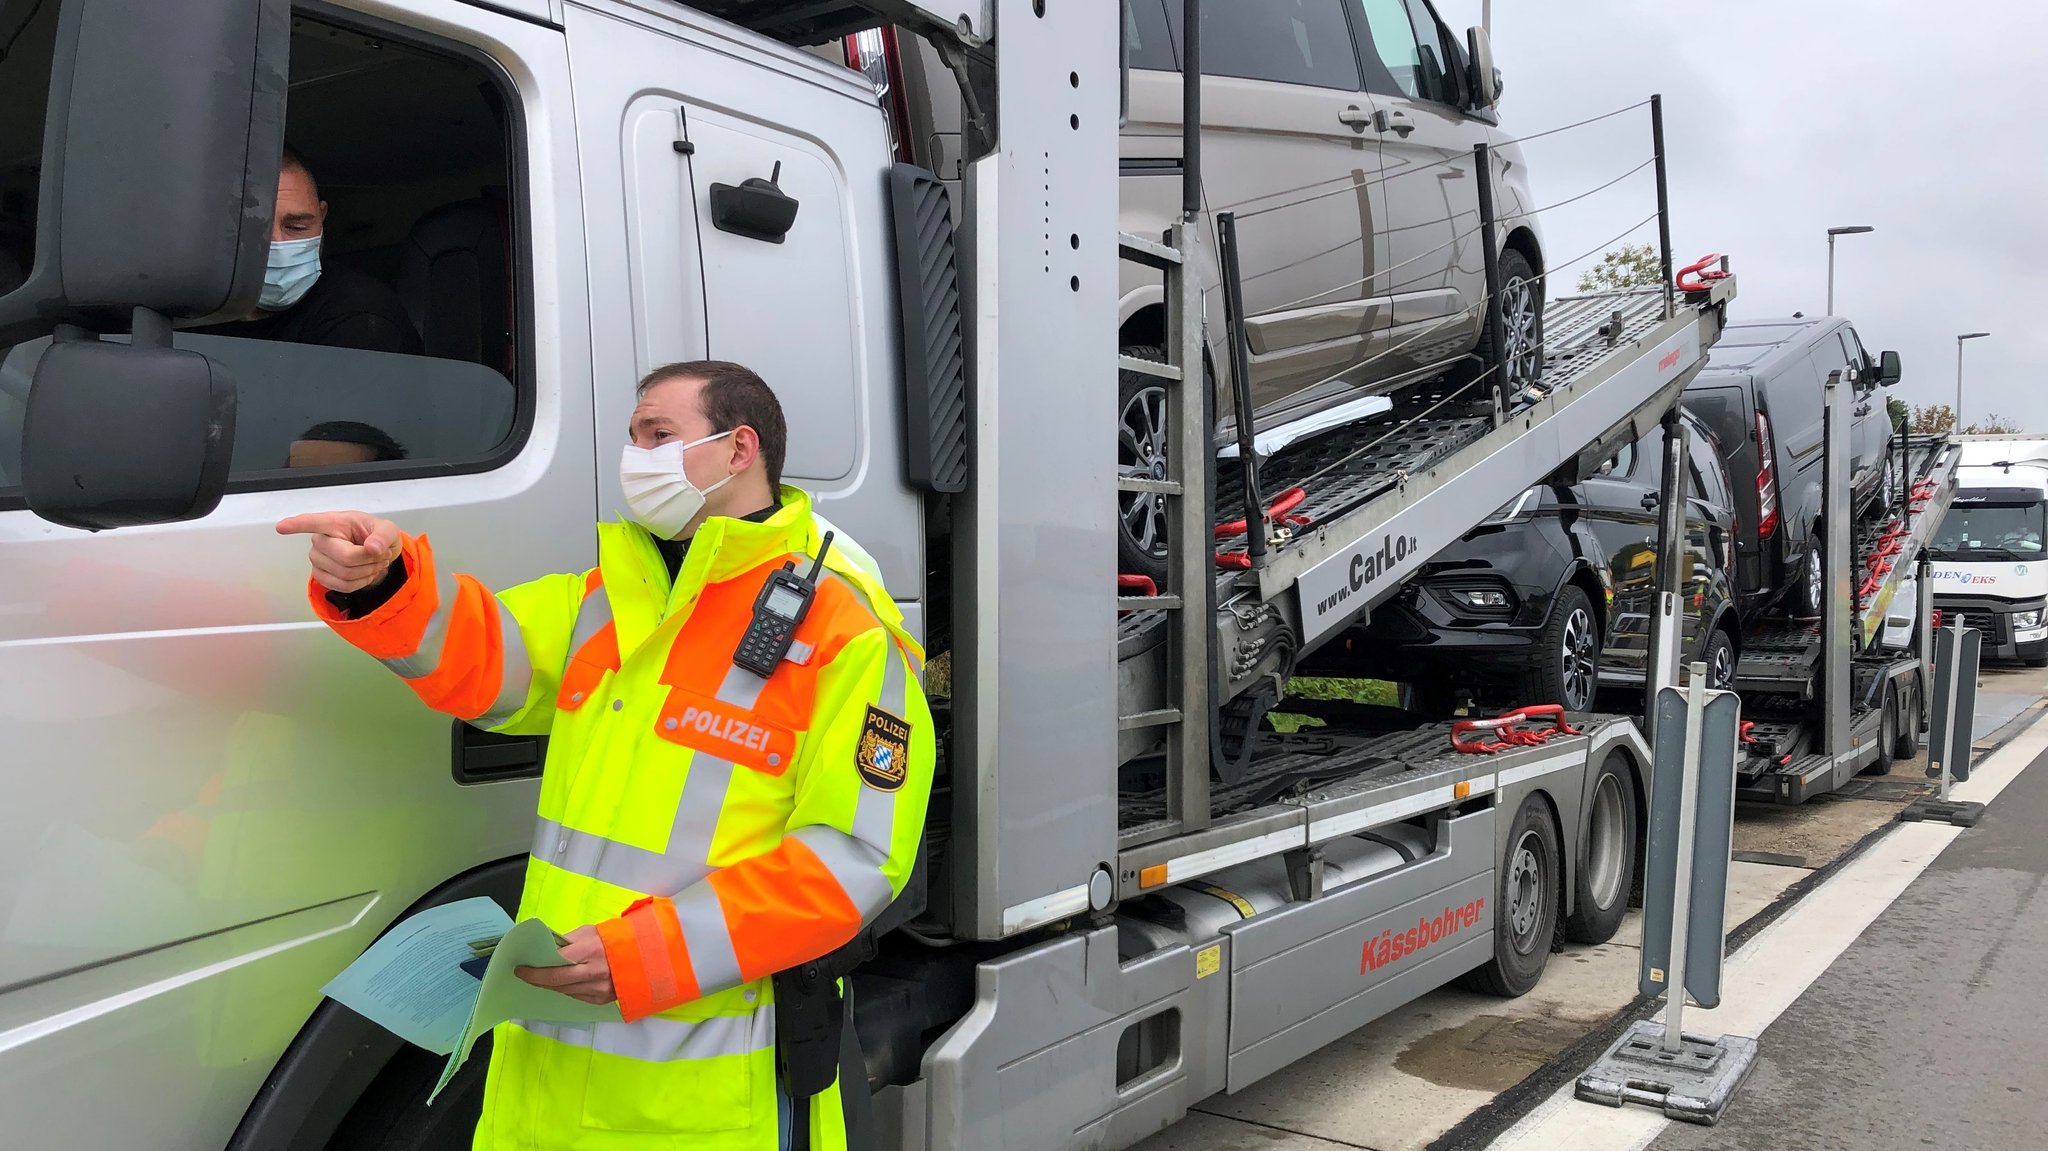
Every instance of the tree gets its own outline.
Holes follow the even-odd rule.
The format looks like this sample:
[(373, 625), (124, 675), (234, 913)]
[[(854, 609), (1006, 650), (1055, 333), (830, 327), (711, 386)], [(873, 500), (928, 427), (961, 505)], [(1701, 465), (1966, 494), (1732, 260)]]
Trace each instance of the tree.
[(2022, 430), (2017, 423), (1995, 413), (1990, 413), (1982, 423), (1973, 423), (1964, 427), (1964, 434), (1970, 435), (2014, 434)]
[(1912, 414), (1910, 407), (1903, 401), (1894, 396), (1887, 398), (1887, 411), (1895, 433), (1901, 435), (1908, 434)]
[(1661, 260), (1656, 248), (1648, 244), (1626, 246), (1605, 253), (1597, 264), (1580, 276), (1577, 286), (1580, 292), (1600, 292), (1659, 287), (1663, 279)]
[(1909, 429), (1913, 434), (1935, 434), (1949, 431), (1955, 423), (1953, 409), (1944, 403), (1912, 407)]
[[(1956, 422), (1952, 406), (1943, 404), (1912, 407), (1908, 430), (1915, 434), (1945, 433), (1951, 430)], [(1961, 432), (1966, 435), (2014, 434), (2022, 430), (2016, 422), (1995, 413), (1989, 413), (1983, 421), (1966, 425)]]

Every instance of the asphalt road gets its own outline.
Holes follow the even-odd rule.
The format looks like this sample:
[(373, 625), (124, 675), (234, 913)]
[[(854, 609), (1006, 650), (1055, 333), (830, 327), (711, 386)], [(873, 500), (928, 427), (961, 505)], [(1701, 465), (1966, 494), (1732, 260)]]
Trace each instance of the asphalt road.
[(1975, 830), (1965, 831), (1762, 1037), (1759, 1062), (1719, 1125), (1709, 1128), (1675, 1124), (1651, 1145), (1659, 1151), (1780, 1151), (1908, 1151), (2036, 1151), (2048, 1142), (2048, 1027), (2043, 1027), (2048, 981), (2048, 769), (2046, 754), (2005, 789)]

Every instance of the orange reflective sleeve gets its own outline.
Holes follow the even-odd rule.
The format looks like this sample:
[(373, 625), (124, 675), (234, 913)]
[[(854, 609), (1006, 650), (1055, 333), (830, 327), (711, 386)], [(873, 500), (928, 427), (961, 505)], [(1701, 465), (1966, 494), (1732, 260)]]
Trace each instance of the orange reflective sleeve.
[(647, 898), (634, 903), (623, 916), (596, 925), (624, 1020), (628, 1023), (700, 997), (674, 904), (666, 898)]
[(326, 589), (313, 580), (308, 581), (308, 599), (317, 617), (343, 638), (375, 658), (383, 660), (409, 658), (416, 653), (439, 604), (436, 569), (431, 547), (425, 536), (401, 536), (401, 559), (408, 576), (392, 598), (361, 618), (349, 619), (326, 598)]

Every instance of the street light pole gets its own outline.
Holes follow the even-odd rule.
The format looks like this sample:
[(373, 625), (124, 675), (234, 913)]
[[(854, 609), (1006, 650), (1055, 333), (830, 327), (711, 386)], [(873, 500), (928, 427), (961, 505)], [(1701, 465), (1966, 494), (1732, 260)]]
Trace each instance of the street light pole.
[(1958, 357), (1956, 391), (1956, 398), (1953, 415), (1952, 431), (1960, 435), (1963, 429), (1962, 416), (1963, 394), (1963, 353), (1965, 341), (1986, 337), (1991, 333), (1985, 331), (1957, 335), (1958, 349)]
[(1837, 236), (1868, 233), (1874, 231), (1874, 226), (1844, 226), (1829, 228), (1827, 232), (1828, 246), (1827, 315), (1834, 315), (1835, 240)]

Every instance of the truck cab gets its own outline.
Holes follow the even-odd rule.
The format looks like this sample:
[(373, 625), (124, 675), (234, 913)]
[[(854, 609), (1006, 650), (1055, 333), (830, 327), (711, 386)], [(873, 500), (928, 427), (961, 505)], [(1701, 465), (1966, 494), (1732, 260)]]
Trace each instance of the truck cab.
[(1962, 458), (1957, 491), (1949, 515), (1931, 547), (1934, 604), (1947, 617), (1960, 613), (1968, 624), (1984, 630), (1984, 657), (2020, 661), (2034, 667), (2048, 667), (2048, 561), (2048, 453), (2048, 436), (1961, 436)]

